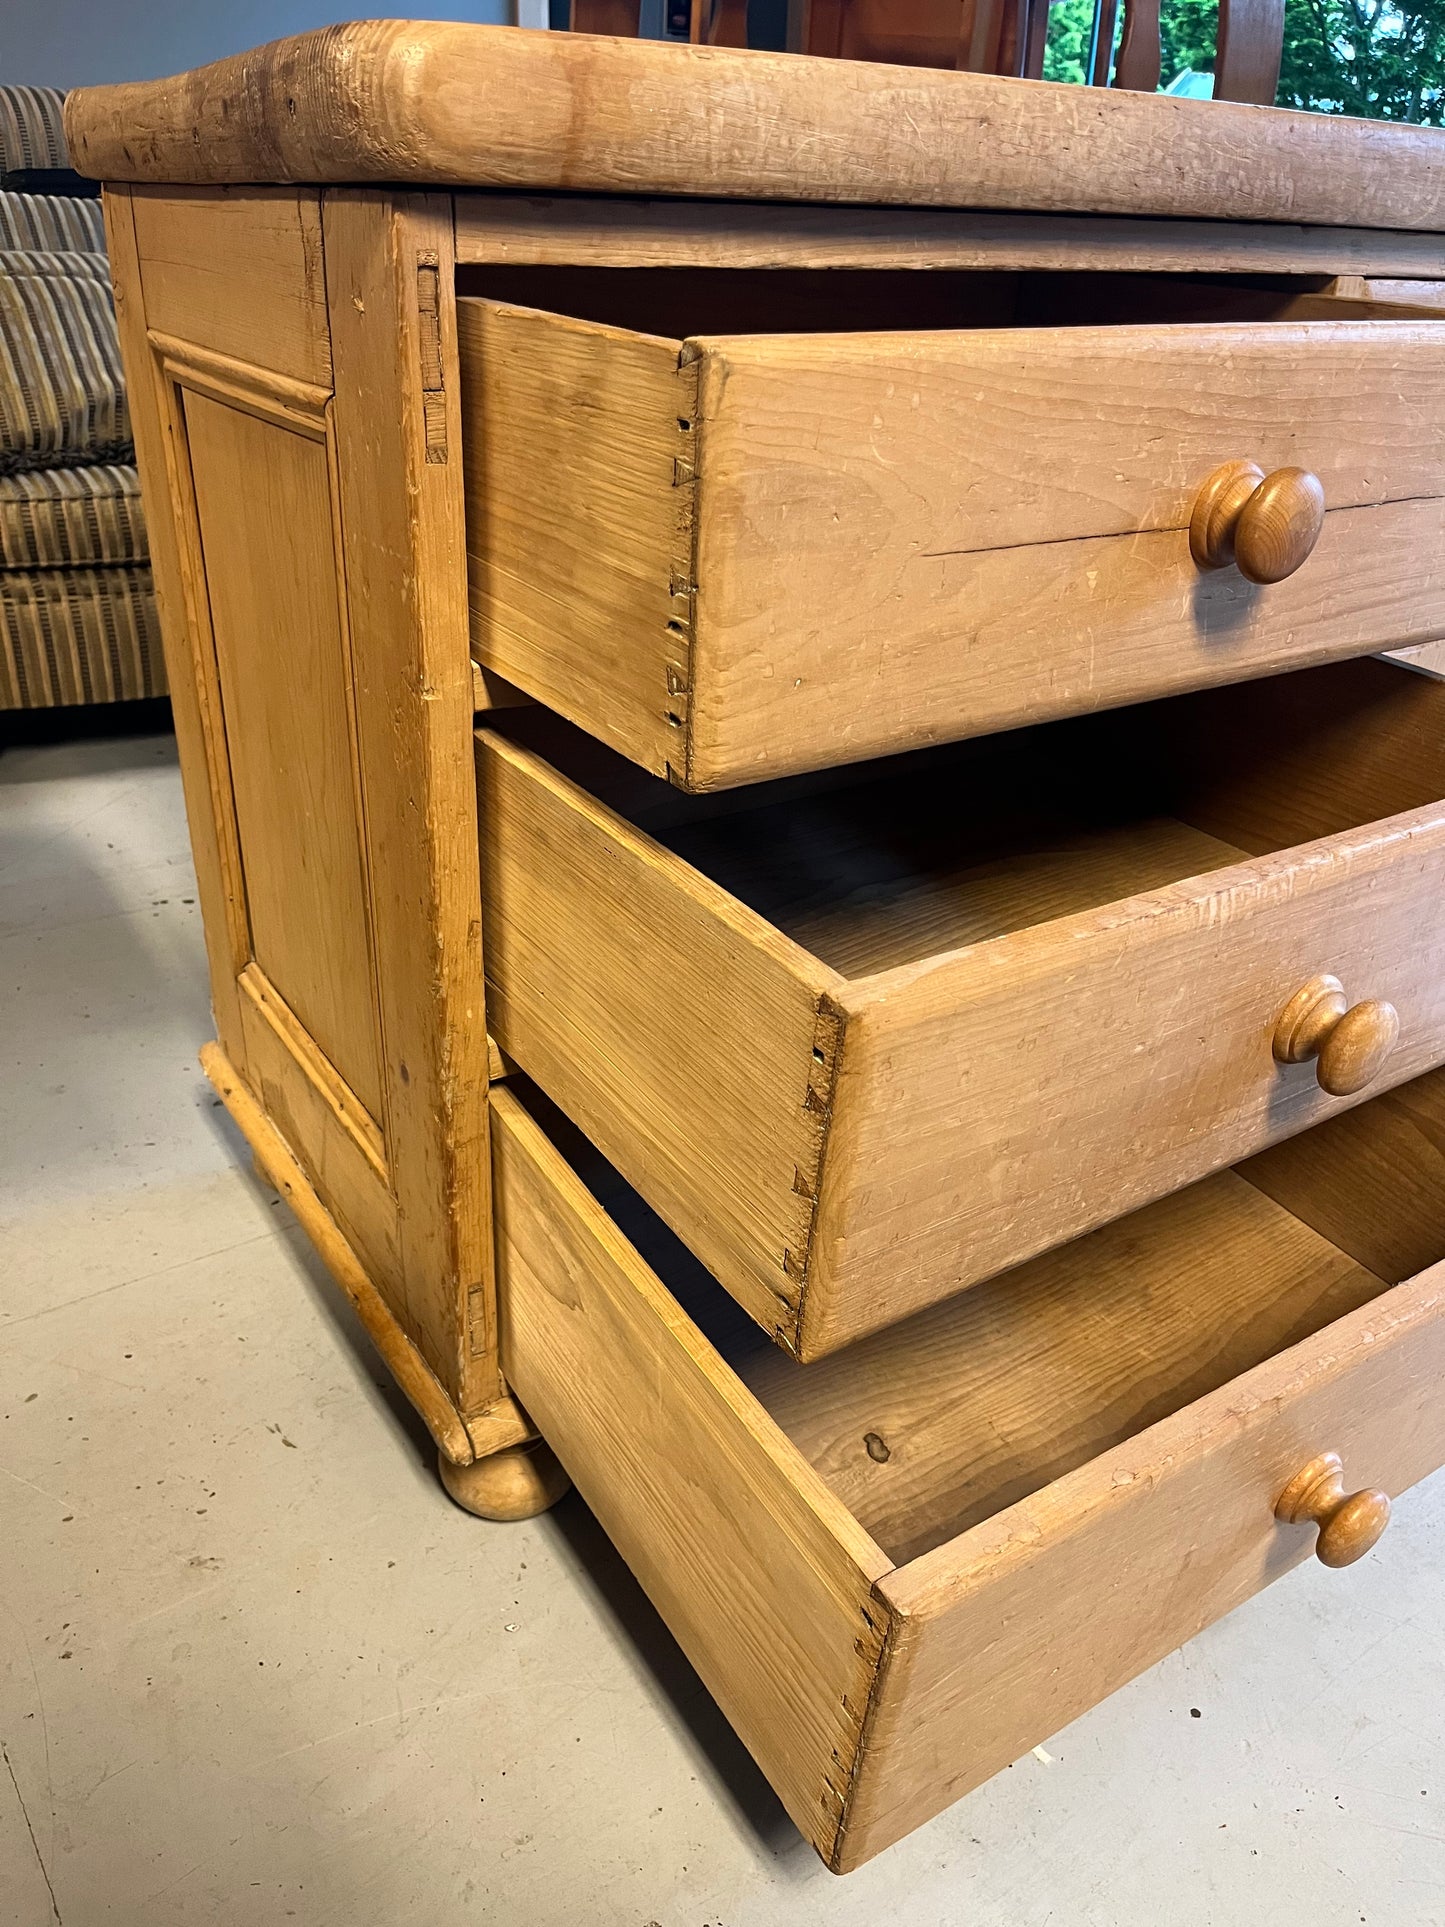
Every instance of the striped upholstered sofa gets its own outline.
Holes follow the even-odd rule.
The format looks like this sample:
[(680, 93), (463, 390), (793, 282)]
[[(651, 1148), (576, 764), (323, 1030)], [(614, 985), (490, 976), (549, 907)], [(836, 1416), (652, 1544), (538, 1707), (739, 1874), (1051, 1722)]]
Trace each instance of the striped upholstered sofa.
[(0, 87), (0, 709), (97, 702), (162, 694), (166, 682), (113, 310), (99, 202), (70, 174), (60, 121), (61, 95), (52, 89)]

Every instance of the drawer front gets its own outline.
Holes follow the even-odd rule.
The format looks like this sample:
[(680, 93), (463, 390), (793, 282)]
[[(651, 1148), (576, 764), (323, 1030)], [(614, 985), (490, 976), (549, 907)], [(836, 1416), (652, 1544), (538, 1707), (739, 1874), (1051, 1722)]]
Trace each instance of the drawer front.
[[(1417, 646), (1445, 633), (1445, 322), (1335, 321), (703, 337), (684, 343), (476, 300), (461, 303), (467, 427), (477, 446), (467, 474), (474, 641), (483, 661), (651, 769), (701, 790), (1391, 647)], [(1312, 470), (1323, 484), (1327, 515), (1317, 548), (1287, 580), (1260, 588), (1229, 567), (1201, 573), (1189, 553), (1190, 510), (1206, 477), (1237, 459)]]
[[(689, 775), (700, 788), (845, 760), (1432, 638), (1445, 626), (1445, 570), (1430, 547), (1445, 531), (1445, 455), (1433, 429), (1445, 415), (1445, 327), (1429, 322), (970, 330), (955, 335), (765, 338), (701, 343), (696, 581)], [(1202, 573), (1189, 554), (1188, 521), (1202, 482), (1237, 456), (1271, 470), (1302, 465), (1320, 477), (1327, 506), (1324, 534), (1297, 574), (1263, 589), (1230, 568)]]
[[(1171, 1358), (1191, 1305), (1241, 1293), (1240, 1279), (1271, 1270), (1303, 1278), (1312, 1265), (1360, 1303), (1351, 1260), (1228, 1174), (1075, 1247), (1079, 1278), (1163, 1263), (1154, 1288), (1164, 1316), (1146, 1329), (1106, 1331), (1092, 1403), (1079, 1409), (1080, 1437), (1108, 1437), (1119, 1402), (1147, 1428), (1081, 1462), (1071, 1423), (1057, 1415), (1057, 1450), (1075, 1469), (904, 1564), (893, 1564), (682, 1309), (508, 1087), (492, 1091), (502, 1361), (510, 1382), (777, 1791), (802, 1833), (839, 1870), (855, 1867), (1025, 1752), (1310, 1553), (1314, 1529), (1275, 1518), (1277, 1498), (1316, 1455), (1340, 1454), (1349, 1489), (1378, 1486), (1393, 1496), (1445, 1461), (1445, 1264), (1348, 1312), (1290, 1345), (1267, 1298), (1222, 1312), (1197, 1368), (1209, 1373), (1214, 1343), (1247, 1343), (1245, 1327), (1276, 1319), (1260, 1348), (1289, 1347), (1148, 1425), (1149, 1400), (1171, 1381), (1187, 1396), (1195, 1353), (1186, 1345)], [(763, 1399), (798, 1436), (828, 1431), (855, 1444), (876, 1421), (857, 1354), (812, 1369), (771, 1354), (751, 1373)], [(940, 1357), (972, 1358), (967, 1332), (939, 1332), (936, 1315), (878, 1345), (913, 1347), (902, 1367), (862, 1348), (884, 1381), (893, 1474), (938, 1452), (940, 1432), (921, 1400), (911, 1444), (895, 1427), (912, 1372), (927, 1377)], [(1048, 1308), (1055, 1284), (1070, 1261), (1061, 1253), (1008, 1281), (1018, 1296), (1046, 1286), (1043, 1316), (1027, 1324), (1012, 1354), (1039, 1387), (1053, 1382), (1033, 1361), (1036, 1347), (1070, 1346), (1067, 1321)], [(1044, 1412), (1025, 1413), (1013, 1444), (1034, 1427), (1045, 1459), (1054, 1451)], [(781, 1401), (762, 1388), (781, 1371), (794, 1374)], [(1075, 1382), (1093, 1385), (1081, 1356)]]
[(803, 1313), (816, 1352), (830, 1349), (1320, 1121), (1358, 1099), (1327, 1096), (1312, 1063), (1278, 1064), (1272, 1050), (1276, 1021), (1294, 993), (1321, 972), (1340, 977), (1351, 1000), (1389, 1001), (1400, 1015), (1400, 1042), (1369, 1089), (1372, 1094), (1419, 1075), (1445, 1057), (1445, 809), (1437, 807), (1221, 871), (845, 988), (843, 1030)]
[(1276, 1498), (1299, 1470), (1324, 1451), (1339, 1453), (1349, 1489), (1373, 1486), (1395, 1496), (1445, 1462), (1445, 1263), (1435, 1267), (963, 1536), (882, 1579), (877, 1590), (890, 1609), (890, 1633), (836, 1861), (842, 1871), (858, 1865), (971, 1790), (1305, 1558), (1313, 1551), (1314, 1527), (1281, 1525), (1272, 1515)]

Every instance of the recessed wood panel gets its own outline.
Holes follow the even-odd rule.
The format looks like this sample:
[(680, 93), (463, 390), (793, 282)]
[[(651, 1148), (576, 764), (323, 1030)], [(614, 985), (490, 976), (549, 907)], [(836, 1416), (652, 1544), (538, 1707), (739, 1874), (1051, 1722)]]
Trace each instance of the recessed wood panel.
[(189, 391), (185, 397), (185, 417), (219, 675), (253, 955), (298, 1021), (376, 1120), (381, 1115), (381, 1070), (343, 630), (338, 604), (328, 464), (324, 442)]

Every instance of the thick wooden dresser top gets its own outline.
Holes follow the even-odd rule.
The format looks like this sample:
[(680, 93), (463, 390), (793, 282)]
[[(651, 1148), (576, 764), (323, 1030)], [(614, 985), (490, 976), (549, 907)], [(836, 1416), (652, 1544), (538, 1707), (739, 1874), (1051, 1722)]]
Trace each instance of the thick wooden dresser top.
[(1435, 130), (1254, 107), (926, 69), (464, 24), (373, 21), (340, 25), (289, 38), (171, 79), (80, 90), (68, 98), (65, 123), (75, 166), (116, 183), (382, 183), (628, 194), (1164, 216), (1445, 231), (1445, 136)]

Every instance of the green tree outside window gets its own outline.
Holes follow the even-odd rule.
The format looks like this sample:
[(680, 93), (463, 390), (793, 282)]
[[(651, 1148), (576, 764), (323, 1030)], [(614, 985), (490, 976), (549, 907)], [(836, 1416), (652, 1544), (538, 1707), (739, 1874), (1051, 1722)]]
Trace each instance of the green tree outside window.
[[(1284, 44), (1278, 103), (1314, 111), (1445, 126), (1445, 0), (1413, 0), (1403, 8), (1383, 0), (1286, 0)], [(1208, 73), (1213, 67), (1217, 26), (1217, 0), (1164, 0), (1161, 15), (1161, 85), (1168, 88), (1183, 72)], [(1050, 10), (1044, 79), (1083, 83), (1093, 21), (1093, 0), (1055, 0)]]

